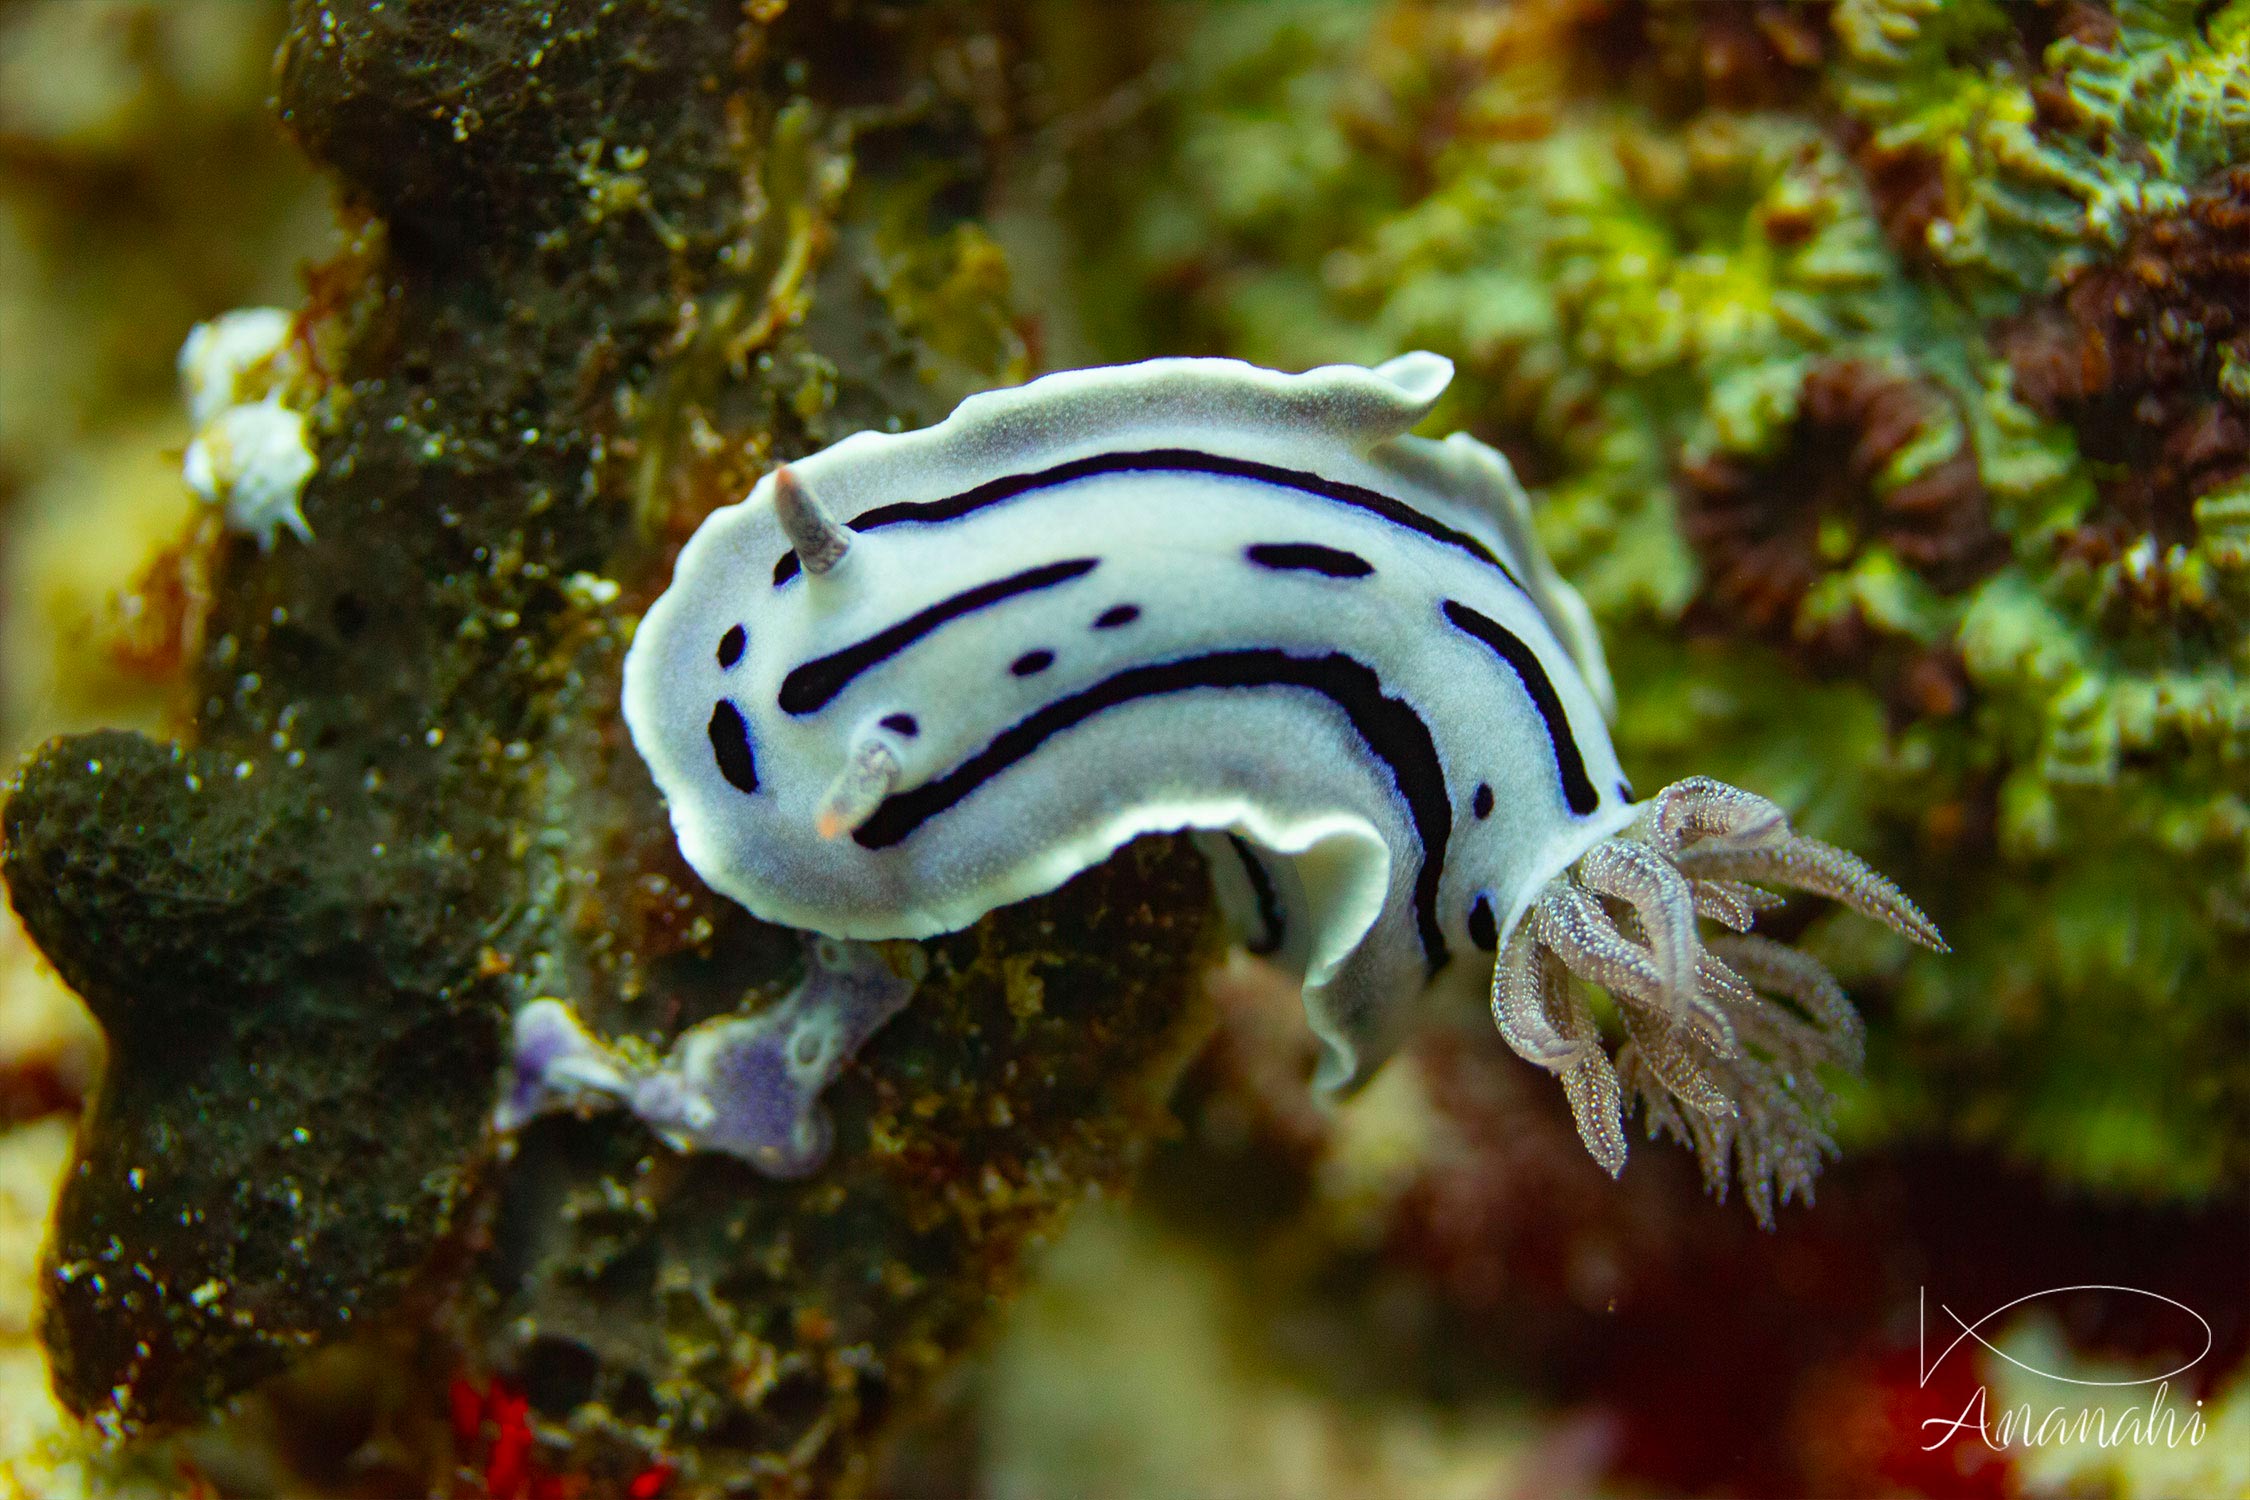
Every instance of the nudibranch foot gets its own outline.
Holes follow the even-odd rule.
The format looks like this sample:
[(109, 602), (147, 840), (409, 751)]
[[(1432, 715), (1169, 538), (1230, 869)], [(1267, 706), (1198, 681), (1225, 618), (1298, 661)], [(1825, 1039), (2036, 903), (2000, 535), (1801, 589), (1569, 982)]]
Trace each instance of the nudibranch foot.
[[(1809, 1193), (1819, 1163), (1835, 1149), (1824, 1123), (1830, 1100), (1817, 1075), (1821, 1066), (1860, 1067), (1864, 1054), (1863, 1024), (1835, 978), (1812, 956), (1750, 932), (1757, 915), (1781, 900), (1758, 880), (1834, 899), (1939, 952), (1946, 947), (1934, 923), (1892, 884), (1850, 853), (1793, 831), (1775, 803), (1707, 778), (1693, 778), (1660, 791), (1625, 830), (1592, 846), (1541, 890), (1498, 958), (1491, 1007), (1501, 1035), (1520, 1056), (1558, 1074), (1587, 1149), (1614, 1176), (1626, 1161), (1624, 1117), (1638, 1101), (1652, 1134), (1669, 1134), (1695, 1150), (1710, 1188), (1721, 1197), (1734, 1177), (1760, 1222), (1770, 1224), (1776, 1202)], [(1582, 985), (1608, 991), (1625, 1035), (1611, 1058)], [(1724, 929), (1706, 940), (1697, 919)]]
[(827, 1157), (832, 1132), (819, 1096), (863, 1043), (906, 1004), (917, 984), (914, 974), (900, 975), (882, 949), (823, 938), (808, 941), (806, 978), (795, 990), (758, 1013), (707, 1020), (681, 1033), (660, 1060), (649, 1062), (592, 1036), (564, 1003), (543, 997), (521, 1008), (514, 1024), (514, 1077), (493, 1118), (500, 1131), (517, 1130), (541, 1113), (624, 1106), (675, 1150), (717, 1152), (736, 1156), (772, 1178), (799, 1178), (818, 1170)]

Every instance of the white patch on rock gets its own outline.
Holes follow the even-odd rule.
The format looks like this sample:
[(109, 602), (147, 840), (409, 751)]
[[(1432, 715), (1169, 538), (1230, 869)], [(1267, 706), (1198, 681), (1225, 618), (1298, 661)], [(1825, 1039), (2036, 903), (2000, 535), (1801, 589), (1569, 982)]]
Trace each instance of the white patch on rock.
[(230, 530), (256, 537), (262, 550), (270, 551), (278, 531), (285, 528), (307, 542), (313, 535), (300, 510), (302, 492), (317, 468), (304, 412), (284, 402), (305, 376), (304, 357), (292, 337), (293, 315), (281, 308), (257, 307), (232, 310), (193, 329), (181, 348), (177, 364), (183, 399), (195, 431), (183, 457), (183, 479), (204, 502), (221, 507)]
[(290, 339), (292, 314), (281, 308), (256, 307), (233, 310), (195, 327), (183, 344), (176, 362), (183, 395), (192, 425), (201, 430), (229, 407), (264, 399), (301, 371), (301, 361)]
[(227, 407), (201, 429), (184, 453), (183, 478), (203, 501), (224, 507), (228, 529), (256, 537), (262, 550), (270, 551), (277, 531), (284, 527), (308, 543), (313, 535), (300, 510), (301, 493), (318, 466), (310, 447), (304, 415), (273, 400)]

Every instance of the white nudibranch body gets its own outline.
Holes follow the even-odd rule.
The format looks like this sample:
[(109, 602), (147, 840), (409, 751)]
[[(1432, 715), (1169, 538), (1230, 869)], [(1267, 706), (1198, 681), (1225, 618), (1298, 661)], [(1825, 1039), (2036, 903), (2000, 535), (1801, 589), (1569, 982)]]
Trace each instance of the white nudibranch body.
[[(1144, 832), (1194, 830), (1210, 857), (1222, 901), (1249, 945), (1301, 975), (1324, 1088), (1350, 1087), (1391, 1052), (1421, 996), (1452, 985), (1488, 990), (1504, 1034), (1521, 1054), (1561, 1075), (1596, 1158), (1620, 1166), (1625, 1083), (1648, 1096), (1652, 1121), (1740, 1155), (1754, 1205), (1804, 1182), (1823, 1145), (1808, 1062), (1857, 1040), (1832, 980), (1773, 943), (1741, 974), (1697, 934), (1697, 916), (1747, 927), (1761, 877), (1811, 885), (1934, 942), (1925, 918), (1851, 856), (1790, 834), (1772, 804), (1702, 781), (1635, 802), (1606, 731), (1610, 683), (1589, 613), (1537, 546), (1525, 497), (1501, 455), (1468, 436), (1408, 437), (1451, 380), (1448, 360), (1412, 353), (1373, 369), (1335, 365), (1293, 376), (1227, 360), (1171, 359), (1062, 373), (969, 400), (929, 430), (857, 435), (778, 471), (698, 529), (636, 635), (625, 664), (624, 717), (668, 804), (685, 858), (710, 885), (769, 920), (846, 938), (928, 937), (1058, 886)], [(1631, 1032), (1612, 1065), (1572, 972), (1610, 988)], [(1780, 1123), (1764, 1132), (1724, 1125), (1745, 1095)], [(1757, 994), (1758, 984), (1797, 1002), (1803, 1016)]]
[(234, 309), (192, 329), (178, 354), (177, 371), (191, 423), (201, 429), (227, 407), (263, 399), (298, 370), (291, 339), (292, 314), (276, 306)]
[(247, 308), (229, 312), (192, 330), (179, 353), (178, 369), (183, 399), (195, 430), (183, 457), (183, 479), (202, 501), (222, 508), (229, 529), (257, 538), (262, 550), (270, 551), (277, 533), (285, 528), (306, 542), (313, 537), (300, 509), (303, 490), (317, 469), (305, 415), (284, 399), (303, 372), (303, 361), (291, 337), (292, 315), (278, 308)]
[(229, 529), (257, 538), (262, 550), (270, 551), (277, 531), (285, 528), (306, 542), (313, 537), (300, 509), (303, 490), (317, 468), (303, 414), (272, 400), (225, 408), (192, 439), (183, 459), (183, 478), (204, 502), (223, 506)]

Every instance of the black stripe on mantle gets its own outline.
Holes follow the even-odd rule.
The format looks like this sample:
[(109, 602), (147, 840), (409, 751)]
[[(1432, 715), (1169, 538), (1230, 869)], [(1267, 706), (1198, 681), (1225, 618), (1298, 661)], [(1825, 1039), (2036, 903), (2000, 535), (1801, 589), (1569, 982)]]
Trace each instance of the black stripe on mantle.
[[(941, 499), (892, 503), (870, 509), (846, 522), (851, 531), (863, 533), (898, 524), (932, 524), (955, 520), (979, 510), (1030, 493), (1100, 475), (1146, 472), (1185, 472), (1249, 479), (1329, 499), (1463, 552), (1498, 570), (1520, 589), (1521, 585), (1508, 566), (1481, 541), (1375, 489), (1263, 462), (1176, 448), (1112, 452), (1092, 455), (1029, 473), (1003, 476)], [(778, 559), (773, 577), (776, 588), (798, 575), (801, 564), (793, 551)]]
[(1600, 795), (1592, 783), (1560, 698), (1533, 649), (1495, 620), (1449, 598), (1441, 605), (1448, 622), (1495, 653), (1515, 672), (1544, 722), (1568, 807), (1581, 818), (1598, 808)]
[(1415, 830), (1422, 856), (1415, 884), (1416, 923), (1429, 971), (1434, 974), (1450, 957), (1437, 915), (1437, 898), (1453, 819), (1450, 798), (1432, 734), (1417, 712), (1404, 701), (1388, 696), (1376, 671), (1348, 655), (1295, 656), (1277, 649), (1245, 649), (1219, 652), (1126, 669), (1076, 693), (1057, 699), (1001, 730), (984, 747), (933, 780), (886, 798), (852, 837), (869, 850), (895, 846), (1066, 731), (1116, 706), (1197, 689), (1293, 689), (1318, 693), (1340, 707), (1371, 754), (1387, 767)]
[(804, 663), (787, 673), (779, 691), (778, 706), (791, 717), (815, 713), (843, 692), (855, 678), (956, 619), (983, 610), (1020, 595), (1046, 590), (1089, 574), (1099, 565), (1096, 558), (1077, 558), (1046, 564), (993, 580), (948, 597), (875, 634), (828, 655)]

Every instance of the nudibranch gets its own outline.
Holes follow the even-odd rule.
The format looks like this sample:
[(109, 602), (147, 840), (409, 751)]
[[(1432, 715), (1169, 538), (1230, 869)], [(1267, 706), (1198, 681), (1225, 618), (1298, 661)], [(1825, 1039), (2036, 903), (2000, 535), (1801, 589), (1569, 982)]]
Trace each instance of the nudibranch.
[[(699, 527), (636, 633), (624, 666), (625, 721), (667, 802), (683, 854), (705, 882), (767, 920), (852, 940), (929, 937), (1058, 886), (1143, 833), (1193, 830), (1211, 856), (1220, 898), (1248, 944), (1300, 976), (1323, 1089), (1349, 1089), (1390, 1053), (1432, 992), (1474, 985), (1516, 1052), (1559, 1075), (1590, 1151), (1612, 1173), (1622, 1168), (1626, 1104), (1645, 1098), (1651, 1123), (1695, 1142), (1720, 1187), (1733, 1156), (1755, 1207), (1807, 1184), (1826, 1145), (1815, 1064), (1856, 1057), (1857, 1017), (1813, 960), (1749, 931), (1776, 882), (1837, 899), (1934, 948), (1937, 930), (1896, 888), (1848, 853), (1792, 832), (1774, 803), (1702, 778), (1636, 801), (1607, 733), (1610, 680), (1589, 612), (1537, 545), (1526, 497), (1501, 455), (1469, 436), (1409, 437), (1451, 381), (1450, 361), (1414, 352), (1373, 368), (1337, 365), (1294, 375), (1201, 357), (1070, 371), (971, 398), (930, 429), (856, 435), (774, 472)], [(1612, 1057), (1580, 980), (1609, 992), (1623, 1038)]]

